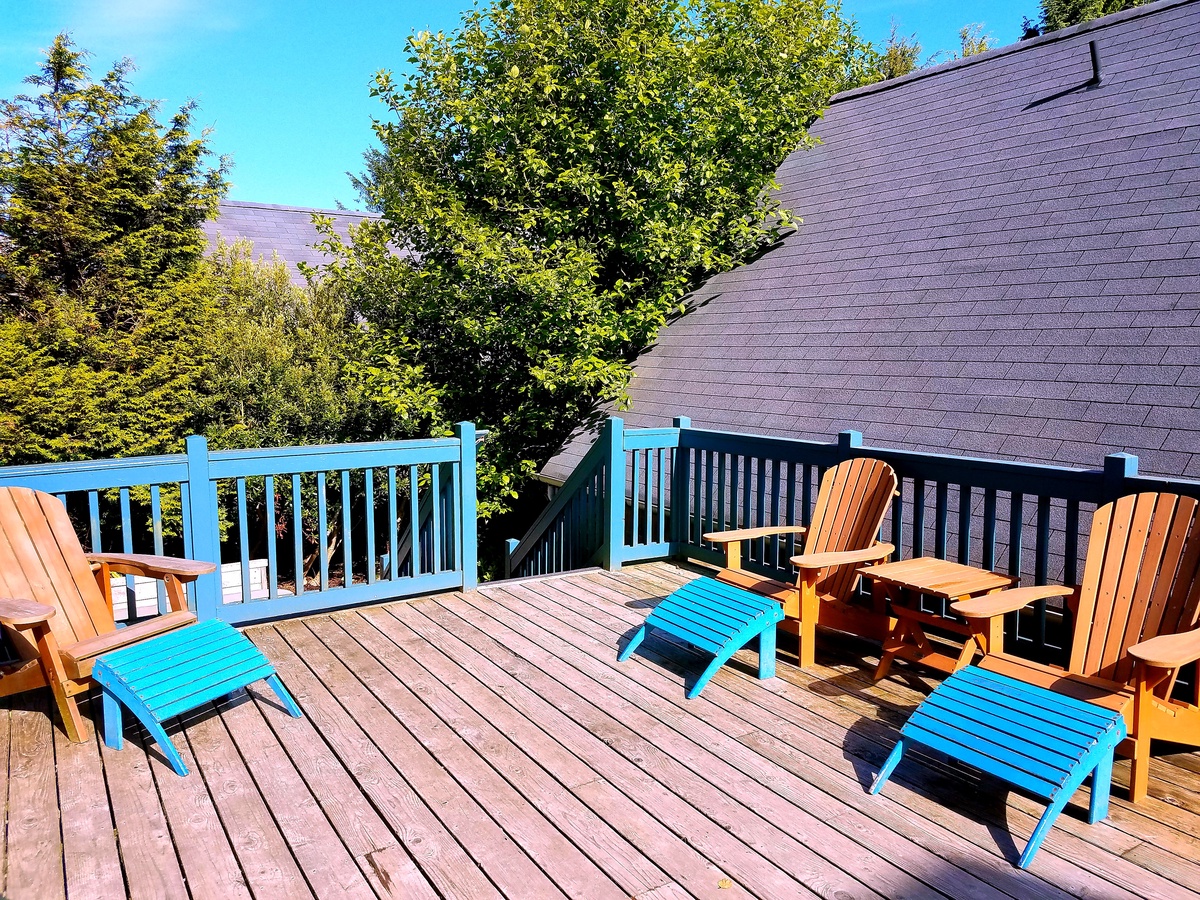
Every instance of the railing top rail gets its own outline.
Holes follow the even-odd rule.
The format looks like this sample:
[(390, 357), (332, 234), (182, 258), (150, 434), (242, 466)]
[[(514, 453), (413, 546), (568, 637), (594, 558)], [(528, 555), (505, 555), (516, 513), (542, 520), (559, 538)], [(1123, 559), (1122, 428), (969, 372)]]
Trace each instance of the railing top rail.
[[(830, 443), (766, 435), (753, 435), (702, 429), (686, 429), (681, 433), (680, 446), (819, 465), (833, 465), (850, 455), (876, 457), (895, 466), (904, 476), (935, 481), (968, 484), (977, 487), (1052, 495), (1066, 499), (1093, 500), (1105, 479), (1105, 468), (1088, 469), (1041, 463), (981, 458), (859, 445), (850, 442)], [(1200, 484), (1176, 480), (1176, 484), (1200, 488)], [(1114, 454), (1109, 457), (1124, 458), (1125, 454)]]
[(34, 464), (0, 467), (0, 486), (19, 485), (59, 493), (82, 490), (99, 490), (118, 487), (187, 481), (187, 460), (185, 454), (174, 454), (116, 459)]

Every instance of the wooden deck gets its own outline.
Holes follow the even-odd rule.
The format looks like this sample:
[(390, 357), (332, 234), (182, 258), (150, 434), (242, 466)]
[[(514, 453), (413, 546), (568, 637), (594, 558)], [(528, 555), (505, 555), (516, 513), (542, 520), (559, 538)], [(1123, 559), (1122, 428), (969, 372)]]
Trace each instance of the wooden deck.
[(933, 682), (904, 663), (878, 686), (869, 679), (877, 650), (849, 639), (823, 639), (815, 671), (797, 672), (783, 644), (777, 680), (755, 680), (755, 653), (724, 669), (694, 702), (683, 699), (684, 683), (702, 670), (703, 658), (654, 636), (626, 664), (615, 663), (617, 643), (639, 623), (655, 600), (695, 573), (670, 564), (650, 564), (614, 574), (595, 572), (517, 582), (250, 629), (306, 712), (300, 721), (286, 716), (266, 688), (201, 711), (172, 730), (193, 775), (176, 777), (156, 751), (131, 740), (123, 751), (67, 742), (40, 693), (10, 700), (0, 711), (0, 789), (6, 794), (2, 892), (9, 898), (396, 898), (736, 898), (740, 897), (1195, 898), (1200, 887), (1200, 754), (1161, 755), (1153, 766), (1150, 800), (1134, 808), (1123, 799), (1128, 764), (1119, 765), (1111, 820), (1086, 826), (1082, 795), (1060, 819), (1028, 873), (1012, 865), (1042, 806), (981, 776), (914, 754), (878, 798), (863, 790), (895, 740), (897, 727)]

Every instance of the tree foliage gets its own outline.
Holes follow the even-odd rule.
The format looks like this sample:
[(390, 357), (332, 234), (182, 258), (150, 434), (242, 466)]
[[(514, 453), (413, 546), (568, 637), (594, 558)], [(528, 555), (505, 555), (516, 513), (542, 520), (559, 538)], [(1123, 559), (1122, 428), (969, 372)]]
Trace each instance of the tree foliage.
[(178, 284), (196, 267), (205, 246), (200, 227), (224, 189), (223, 164), (207, 168), (205, 138), (191, 135), (191, 106), (184, 106), (164, 128), (156, 120), (156, 106), (133, 93), (127, 80), (132, 65), (120, 62), (98, 82), (91, 80), (84, 55), (60, 34), (38, 72), (25, 81), (40, 93), (19, 96), (0, 105), (0, 369), (8, 374), (0, 382), (0, 463), (84, 458), (163, 451), (189, 423), (201, 366), (196, 349), (204, 339), (203, 326)]
[(373, 90), (391, 113), (375, 127), (380, 144), (358, 185), (383, 220), (360, 227), (349, 246), (327, 231), (337, 262), (328, 271), (369, 325), (370, 354), (362, 372), (373, 397), (435, 420), (473, 419), (498, 434), (492, 458), (507, 484), (548, 456), (597, 404), (621, 397), (630, 376), (629, 363), (703, 278), (736, 265), (776, 239), (793, 221), (768, 194), (774, 171), (790, 151), (809, 142), (805, 132), (834, 93), (867, 78), (872, 56), (830, 0), (500, 0), (467, 12), (455, 34), (417, 34), (409, 40), (409, 76), (379, 73)]
[(965, 58), (986, 52), (993, 47), (991, 36), (983, 34), (983, 24), (969, 24), (960, 29), (959, 35), (960, 39), (960, 52), (957, 58)]
[(889, 38), (879, 58), (878, 67), (880, 78), (884, 80), (898, 78), (917, 70), (920, 66), (918, 60), (922, 51), (922, 47), (915, 34), (907, 36), (900, 35), (897, 24), (893, 20)]
[(1149, 0), (1041, 0), (1040, 26), (1036, 26), (1027, 19), (1023, 21), (1024, 37), (1029, 37), (1040, 33), (1044, 34), (1127, 9), (1131, 9), (1145, 4)]

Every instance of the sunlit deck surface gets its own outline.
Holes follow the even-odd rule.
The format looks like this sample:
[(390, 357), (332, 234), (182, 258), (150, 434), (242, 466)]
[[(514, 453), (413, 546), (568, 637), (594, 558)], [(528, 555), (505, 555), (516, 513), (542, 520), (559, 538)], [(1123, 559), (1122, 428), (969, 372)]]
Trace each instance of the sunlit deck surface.
[(1135, 808), (1124, 799), (1128, 764), (1118, 764), (1111, 819), (1086, 826), (1084, 793), (1063, 814), (1028, 873), (1011, 865), (1043, 806), (969, 771), (913, 754), (878, 798), (863, 790), (896, 738), (898, 726), (934, 681), (900, 664), (884, 683), (871, 683), (872, 645), (829, 636), (822, 642), (815, 671), (798, 673), (784, 643), (777, 680), (761, 683), (754, 676), (754, 652), (721, 672), (696, 701), (684, 700), (684, 683), (703, 669), (703, 658), (655, 636), (626, 664), (615, 663), (617, 645), (657, 600), (696, 571), (658, 562), (629, 569), (523, 581), (253, 628), (249, 635), (270, 656), (306, 713), (299, 721), (287, 717), (266, 690), (253, 690), (178, 724), (172, 733), (193, 773), (182, 779), (134, 740), (118, 753), (93, 742), (73, 746), (50, 720), (44, 694), (9, 700), (0, 715), (6, 797), (3, 892), (10, 898), (178, 897), (209, 898), (478, 897), (678, 898), (1057, 897), (1197, 897), (1200, 869), (1200, 754), (1160, 755), (1152, 770), (1151, 799)]

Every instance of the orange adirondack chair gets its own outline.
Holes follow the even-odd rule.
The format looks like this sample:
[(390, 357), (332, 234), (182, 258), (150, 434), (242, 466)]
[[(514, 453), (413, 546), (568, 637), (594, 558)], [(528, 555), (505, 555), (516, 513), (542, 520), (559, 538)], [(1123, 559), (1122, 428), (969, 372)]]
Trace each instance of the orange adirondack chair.
[[(828, 469), (822, 477), (810, 526), (772, 526), (705, 533), (704, 539), (725, 546), (726, 563), (716, 577), (728, 583), (771, 596), (783, 604), (786, 619), (780, 626), (799, 635), (799, 664), (802, 669), (814, 663), (815, 627), (819, 626), (883, 641), (888, 629), (887, 612), (849, 602), (859, 580), (858, 567), (885, 559), (894, 551), (894, 545), (877, 540), (882, 521), (898, 485), (897, 475), (889, 465), (877, 459), (855, 458)], [(741, 542), (766, 536), (804, 533), (803, 552), (789, 560), (800, 570), (794, 586), (741, 569)]]
[[(41, 687), (50, 686), (70, 740), (83, 741), (89, 737), (74, 697), (87, 689), (94, 660), (98, 655), (195, 622), (196, 618), (188, 609), (183, 585), (216, 568), (210, 563), (139, 554), (85, 554), (63, 504), (53, 495), (20, 487), (0, 489), (0, 623), (8, 634), (20, 660), (0, 668), (0, 697)], [(164, 580), (171, 612), (118, 630), (112, 608), (110, 576), (115, 573), (147, 576)]]
[[(1200, 746), (1200, 686), (1193, 686), (1188, 702), (1170, 698), (1181, 667), (1200, 658), (1200, 501), (1164, 492), (1125, 496), (1095, 511), (1082, 582), (1078, 588), (1043, 586), (1018, 588), (953, 604), (954, 611), (967, 618), (985, 654), (979, 666), (1123, 713), (1129, 737), (1117, 748), (1119, 754), (1132, 757), (1130, 795), (1134, 802), (1146, 797), (1151, 738)], [(1000, 617), (1035, 600), (1066, 596), (1074, 625), (1068, 668), (1042, 665), (1001, 652)]]

